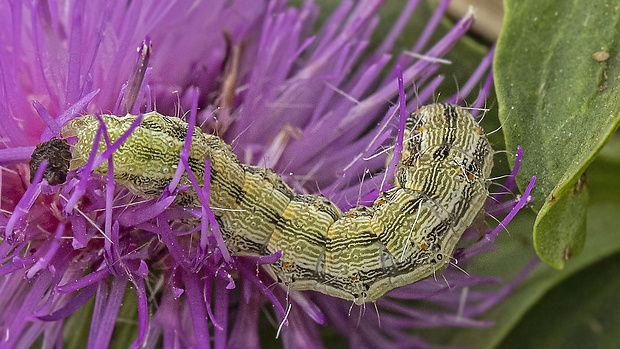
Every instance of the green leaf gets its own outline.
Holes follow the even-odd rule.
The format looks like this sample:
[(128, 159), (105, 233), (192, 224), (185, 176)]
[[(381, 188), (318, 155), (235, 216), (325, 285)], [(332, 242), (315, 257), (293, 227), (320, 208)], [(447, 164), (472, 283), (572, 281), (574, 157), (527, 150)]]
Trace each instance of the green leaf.
[(586, 0), (505, 0), (505, 22), (498, 43), (494, 66), (500, 111), (507, 148), (514, 151), (519, 144), (524, 150), (523, 163), (517, 179), (520, 187), (524, 188), (531, 176), (536, 175), (538, 179), (532, 195), (537, 199), (532, 207), (539, 212), (534, 229), (534, 244), (540, 259), (557, 268), (563, 268), (567, 258), (579, 254), (584, 244), (586, 223), (587, 191), (579, 180), (587, 167), (620, 124), (620, 90), (617, 85), (620, 74), (620, 55), (618, 41), (619, 10), (617, 0), (590, 1)]
[(589, 195), (589, 191), (586, 182), (586, 174), (584, 173), (570, 191), (557, 198), (552, 196), (537, 217), (534, 230), (534, 245), (537, 252), (544, 261), (557, 268), (563, 268), (564, 262), (573, 255), (581, 252), (585, 243), (586, 231), (586, 217)]
[(618, 331), (620, 330), (620, 318), (614, 315), (620, 311), (620, 280), (617, 276), (620, 272), (620, 252), (582, 270), (556, 286), (553, 291), (545, 295), (540, 300), (523, 318), (498, 347), (502, 349), (519, 348), (617, 348)]

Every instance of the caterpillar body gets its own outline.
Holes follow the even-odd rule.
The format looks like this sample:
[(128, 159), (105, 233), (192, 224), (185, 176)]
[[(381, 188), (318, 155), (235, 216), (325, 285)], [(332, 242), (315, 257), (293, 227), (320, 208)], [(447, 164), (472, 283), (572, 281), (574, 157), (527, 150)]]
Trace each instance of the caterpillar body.
[[(298, 195), (270, 169), (242, 164), (222, 139), (194, 128), (190, 150), (189, 164), (199, 183), (203, 181), (205, 156), (210, 158), (211, 206), (224, 209), (214, 211), (228, 249), (234, 255), (268, 255), (282, 250), (282, 257), (275, 263), (264, 267), (268, 273), (291, 290), (312, 290), (360, 304), (377, 300), (392, 289), (415, 282), (441, 272), (446, 268), (462, 234), (482, 209), (488, 193), (488, 180), (493, 164), (493, 151), (484, 133), (471, 114), (458, 105), (434, 104), (420, 108), (407, 119), (403, 147), (391, 189), (381, 193), (371, 207), (359, 206), (344, 212), (322, 195)], [(135, 194), (148, 197), (159, 196), (174, 176), (185, 141), (188, 124), (177, 118), (150, 112), (143, 115), (143, 120), (126, 141), (113, 153), (114, 179)], [(70, 170), (86, 165), (100, 123), (95, 115), (86, 115), (69, 121), (61, 130), (62, 138), (77, 136), (78, 142), (73, 146)], [(137, 116), (101, 115), (107, 127), (109, 138), (113, 142), (128, 129)], [(175, 203), (190, 206), (202, 204), (191, 187), (178, 195)], [(103, 163), (95, 172), (107, 174), (107, 164)], [(180, 184), (190, 184), (188, 177), (184, 173)], [(101, 140), (98, 152), (106, 150), (105, 142)]]

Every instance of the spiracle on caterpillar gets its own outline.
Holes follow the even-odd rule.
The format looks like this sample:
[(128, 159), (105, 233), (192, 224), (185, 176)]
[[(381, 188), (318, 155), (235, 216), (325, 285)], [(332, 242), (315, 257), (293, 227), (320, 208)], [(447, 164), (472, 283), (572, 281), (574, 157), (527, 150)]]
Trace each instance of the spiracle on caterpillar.
[[(229, 145), (219, 137), (202, 132), (194, 127), (188, 164), (200, 184), (204, 178), (204, 158), (210, 159), (210, 206), (220, 208), (214, 212), (228, 250), (235, 255), (270, 255), (282, 250), (281, 258), (275, 263), (263, 266), (271, 276), (291, 290), (313, 290), (361, 304), (375, 301), (395, 288), (416, 282), (441, 272), (446, 268), (461, 236), (481, 211), (488, 193), (488, 180), (493, 164), (493, 149), (480, 127), (468, 110), (455, 105), (433, 104), (422, 107), (407, 118), (404, 133), (404, 141), (391, 189), (382, 192), (370, 207), (358, 206), (344, 212), (322, 195), (304, 195), (296, 193), (271, 169), (241, 164)], [(151, 112), (143, 114), (141, 122), (113, 154), (114, 180), (128, 188), (134, 194), (151, 198), (159, 196), (166, 188), (174, 176), (185, 142), (188, 124), (178, 118)], [(72, 148), (65, 139), (54, 139), (37, 146), (30, 163), (33, 175), (43, 159), (49, 161), (44, 176), (51, 185), (64, 182), (68, 170), (76, 170), (87, 163), (101, 123), (96, 115), (85, 115), (68, 121), (61, 129), (61, 138), (77, 137), (78, 141)], [(138, 116), (99, 115), (106, 125), (110, 143), (118, 140)], [(178, 193), (174, 204), (189, 206), (202, 205), (192, 186), (188, 190)], [(109, 168), (105, 162), (94, 170), (105, 175)], [(188, 175), (184, 173), (179, 184), (191, 184)], [(97, 152), (106, 150), (106, 143), (101, 138)]]

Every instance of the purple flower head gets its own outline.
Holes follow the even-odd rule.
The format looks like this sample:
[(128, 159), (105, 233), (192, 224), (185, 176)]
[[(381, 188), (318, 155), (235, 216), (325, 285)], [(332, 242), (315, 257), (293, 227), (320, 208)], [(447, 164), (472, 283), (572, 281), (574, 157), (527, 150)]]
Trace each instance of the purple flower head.
[[(392, 58), (390, 50), (419, 1), (408, 0), (399, 19), (377, 49), (365, 55), (383, 1), (343, 2), (314, 35), (313, 26), (318, 10), (310, 0), (297, 9), (281, 1), (69, 1), (27, 2), (17, 0), (0, 3), (0, 77), (0, 131), (4, 146), (0, 151), (1, 177), (0, 310), (0, 347), (62, 346), (66, 320), (83, 307), (92, 307), (87, 347), (106, 348), (111, 342), (125, 296), (135, 297), (137, 322), (133, 347), (259, 347), (259, 338), (276, 334), (287, 347), (323, 347), (319, 332), (324, 325), (337, 329), (354, 347), (427, 346), (425, 342), (411, 335), (409, 329), (448, 326), (479, 327), (492, 324), (476, 317), (501, 300), (532, 268), (495, 292), (478, 292), (474, 286), (500, 282), (494, 278), (466, 274), (462, 269), (476, 256), (493, 248), (495, 237), (524, 205), (530, 202), (531, 182), (524, 195), (506, 199), (505, 193), (516, 190), (515, 179), (521, 157), (519, 148), (515, 166), (499, 193), (489, 195), (485, 212), (504, 219), (495, 227), (480, 232), (475, 226), (466, 230), (445, 273), (396, 289), (373, 304), (356, 306), (350, 301), (315, 292), (292, 291), (274, 280), (260, 267), (278, 262), (283, 253), (249, 256), (233, 253), (220, 228), (209, 175), (214, 164), (208, 156), (197, 165), (191, 155), (192, 128), (187, 128), (178, 163), (168, 170), (175, 174), (158, 195), (135, 195), (114, 174), (120, 150), (150, 111), (183, 118), (207, 133), (221, 136), (243, 164), (272, 168), (298, 194), (322, 194), (344, 211), (359, 205), (369, 205), (390, 186), (395, 171), (386, 148), (397, 142), (392, 153), (401, 153), (405, 117), (431, 101), (444, 76), (435, 75), (442, 58), (471, 26), (475, 16), (470, 12), (436, 43), (428, 42), (449, 1), (442, 1), (413, 49)], [(70, 157), (58, 138), (76, 139), (66, 122), (86, 113), (95, 117), (91, 148), (80, 167), (67, 172)], [(484, 104), (492, 85), (491, 51), (459, 93), (445, 101), (457, 105), (470, 98), (473, 116)], [(106, 114), (122, 116), (128, 113), (138, 115), (118, 137), (112, 137)], [(180, 198), (193, 192), (201, 205), (178, 205)], [(271, 321), (269, 335), (259, 333), (259, 319)], [(434, 309), (414, 307), (410, 301), (432, 303)], [(43, 154), (36, 166), (29, 168), (32, 153)], [(476, 97), (468, 97), (482, 80), (483, 86)], [(97, 153), (97, 145), (107, 150)]]

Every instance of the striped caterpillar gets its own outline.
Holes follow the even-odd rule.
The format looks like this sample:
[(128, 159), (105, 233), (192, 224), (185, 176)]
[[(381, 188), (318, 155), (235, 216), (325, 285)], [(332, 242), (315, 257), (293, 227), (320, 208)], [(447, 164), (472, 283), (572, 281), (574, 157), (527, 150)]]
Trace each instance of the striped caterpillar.
[[(313, 290), (361, 304), (374, 301), (395, 288), (427, 278), (445, 269), (463, 232), (481, 211), (488, 193), (488, 180), (493, 164), (493, 151), (483, 131), (469, 112), (456, 105), (434, 104), (420, 108), (407, 119), (403, 147), (391, 189), (381, 193), (371, 207), (359, 206), (344, 212), (322, 195), (298, 195), (270, 169), (242, 164), (223, 140), (194, 128), (188, 163), (200, 184), (204, 179), (204, 157), (210, 157), (211, 207), (224, 209), (214, 211), (227, 247), (233, 255), (269, 255), (282, 250), (281, 259), (265, 268), (274, 279), (293, 290)], [(143, 115), (143, 120), (126, 141), (113, 153), (114, 179), (138, 196), (158, 197), (174, 176), (189, 125), (178, 118), (151, 112)], [(70, 170), (86, 165), (100, 123), (95, 115), (86, 115), (69, 121), (61, 130), (62, 138), (77, 136), (79, 141), (73, 146)], [(106, 125), (111, 143), (117, 140), (138, 116), (100, 115)], [(178, 194), (175, 204), (197, 207), (201, 203), (192, 187)], [(105, 162), (94, 171), (106, 175), (108, 166)], [(186, 172), (179, 184), (190, 184)], [(43, 156), (35, 151), (31, 163)], [(98, 152), (105, 150), (106, 144), (101, 140)]]

